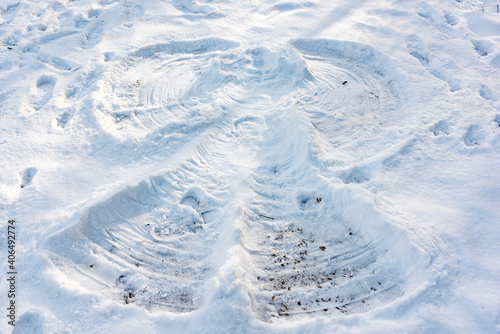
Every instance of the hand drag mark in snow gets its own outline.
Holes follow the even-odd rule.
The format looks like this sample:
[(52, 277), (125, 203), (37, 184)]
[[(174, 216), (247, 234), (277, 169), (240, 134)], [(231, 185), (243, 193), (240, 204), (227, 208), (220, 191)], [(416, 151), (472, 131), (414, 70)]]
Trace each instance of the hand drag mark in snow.
[(126, 304), (132, 303), (148, 309), (160, 308), (175, 312), (189, 312), (203, 305), (203, 288), (205, 283), (214, 274), (209, 257), (217, 239), (218, 210), (221, 206), (218, 199), (208, 195), (199, 188), (187, 189), (184, 180), (189, 178), (190, 171), (185, 168), (175, 172), (169, 172), (165, 175), (147, 179), (136, 186), (118, 193), (108, 200), (91, 208), (79, 224), (53, 236), (47, 243), (53, 261), (68, 277), (77, 281), (90, 290), (99, 291), (105, 296)]
[[(305, 212), (299, 207), (290, 206), (285, 197), (282, 201), (265, 196), (260, 196), (249, 208), (244, 236), (246, 249), (254, 266), (250, 279), (256, 290), (252, 297), (254, 309), (260, 318), (264, 320), (275, 317), (301, 315), (312, 313), (336, 314), (364, 312), (393, 301), (404, 293), (402, 286), (404, 275), (395, 267), (384, 265), (387, 245), (381, 240), (370, 241), (361, 236), (361, 232), (355, 230), (342, 220), (340, 214), (320, 215), (322, 205), (318, 198), (311, 201), (310, 212)], [(262, 179), (265, 183), (258, 184), (259, 190), (272, 192), (270, 183)], [(294, 191), (291, 183), (288, 189), (283, 189), (283, 193)]]
[(231, 77), (226, 77), (217, 67), (216, 61), (221, 51), (236, 47), (237, 43), (213, 38), (198, 41), (176, 42), (168, 44), (159, 44), (145, 47), (133, 53), (107, 74), (101, 82), (102, 86), (103, 98), (99, 102), (96, 113), (104, 115), (103, 127), (112, 133), (134, 137), (142, 137), (172, 121), (186, 121), (200, 116), (204, 117), (212, 110), (211, 103), (218, 99), (217, 90), (231, 81)]
[[(335, 166), (352, 168), (356, 165), (399, 144), (405, 138), (402, 134), (395, 133), (394, 127), (404, 128), (411, 132), (411, 117), (406, 107), (411, 104), (412, 95), (405, 77), (398, 72), (393, 62), (385, 55), (366, 45), (350, 42), (317, 39), (319, 40), (294, 40), (293, 45), (304, 55), (308, 70), (314, 78), (305, 82), (305, 89), (297, 90), (295, 107), (306, 115), (314, 126), (318, 145), (324, 158)], [(369, 178), (360, 174), (359, 182)], [(347, 182), (357, 182), (355, 177)]]

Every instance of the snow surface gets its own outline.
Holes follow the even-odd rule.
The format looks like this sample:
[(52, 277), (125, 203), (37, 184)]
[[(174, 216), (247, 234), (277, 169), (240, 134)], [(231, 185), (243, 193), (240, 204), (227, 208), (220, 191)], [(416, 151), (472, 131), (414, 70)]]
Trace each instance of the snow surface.
[[(0, 190), (1, 244), (6, 245), (8, 218), (17, 220), (17, 322), (14, 331), (2, 313), (0, 333), (132, 333), (500, 333), (500, 1), (458, 0), (337, 0), (291, 1), (167, 0), (1, 0), (0, 7)], [(0, 275), (1, 308), (5, 310), (7, 248), (2, 245)]]

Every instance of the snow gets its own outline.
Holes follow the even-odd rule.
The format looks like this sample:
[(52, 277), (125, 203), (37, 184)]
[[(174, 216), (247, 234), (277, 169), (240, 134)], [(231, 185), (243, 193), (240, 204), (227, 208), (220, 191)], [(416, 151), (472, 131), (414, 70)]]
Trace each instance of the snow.
[[(0, 333), (389, 333), (498, 333), (500, 329), (500, 68), (500, 2), (472, 0), (305, 1), (129, 0), (28, 1), (4, 0), (0, 3), (0, 204), (1, 245), (7, 245), (7, 220), (16, 219), (17, 261), (16, 327), (12, 329), (3, 314)], [(1, 246), (0, 294), (7, 294), (7, 246)]]

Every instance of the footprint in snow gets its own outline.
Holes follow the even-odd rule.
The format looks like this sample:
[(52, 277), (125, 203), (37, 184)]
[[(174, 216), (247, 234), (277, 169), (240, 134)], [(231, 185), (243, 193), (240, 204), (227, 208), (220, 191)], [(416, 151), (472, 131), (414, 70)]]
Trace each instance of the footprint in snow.
[(449, 135), (450, 133), (450, 126), (447, 120), (441, 120), (433, 126), (431, 130), (435, 137), (436, 136), (445, 135)]
[(23, 334), (27, 333), (34, 334), (43, 334), (44, 332), (40, 314), (36, 312), (26, 312), (21, 314), (18, 321), (15, 324), (12, 334)]
[(484, 140), (484, 134), (482, 128), (478, 125), (471, 125), (468, 129), (466, 133), (463, 138), (464, 144), (469, 147), (478, 146), (482, 144)]
[(427, 47), (421, 38), (416, 35), (410, 35), (407, 39), (407, 47), (410, 54), (411, 55), (420, 61), (420, 62), (429, 72), (431, 74), (437, 78), (447, 83), (451, 92), (454, 92), (462, 89), (462, 84), (460, 80), (456, 78), (447, 70), (443, 66), (440, 59), (435, 55), (428, 50)]
[(36, 91), (31, 100), (31, 104), (33, 108), (37, 111), (43, 108), (44, 105), (51, 99), (53, 95), (53, 91), (56, 84), (56, 79), (53, 77), (47, 75), (43, 75), (37, 80), (36, 85)]
[(29, 167), (31, 168), (27, 168), (22, 172), (21, 173), (21, 180), (20, 187), (23, 188), (29, 185), (33, 180), (38, 171), (38, 169), (34, 167)]
[(496, 115), (494, 119), (494, 121), (500, 128), (500, 115)]

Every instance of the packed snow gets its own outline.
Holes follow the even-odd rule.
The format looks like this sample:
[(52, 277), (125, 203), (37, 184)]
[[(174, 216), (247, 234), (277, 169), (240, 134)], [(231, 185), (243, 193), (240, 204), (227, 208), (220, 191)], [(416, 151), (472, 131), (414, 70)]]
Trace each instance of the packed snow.
[[(239, 1), (221, 0), (1, 0), (0, 5), (0, 243), (1, 333), (500, 333), (500, 0), (387, 0)], [(6, 298), (10, 287), (8, 235), (10, 220), (15, 220), (16, 298)], [(15, 327), (8, 316), (10, 301), (15, 300)]]

